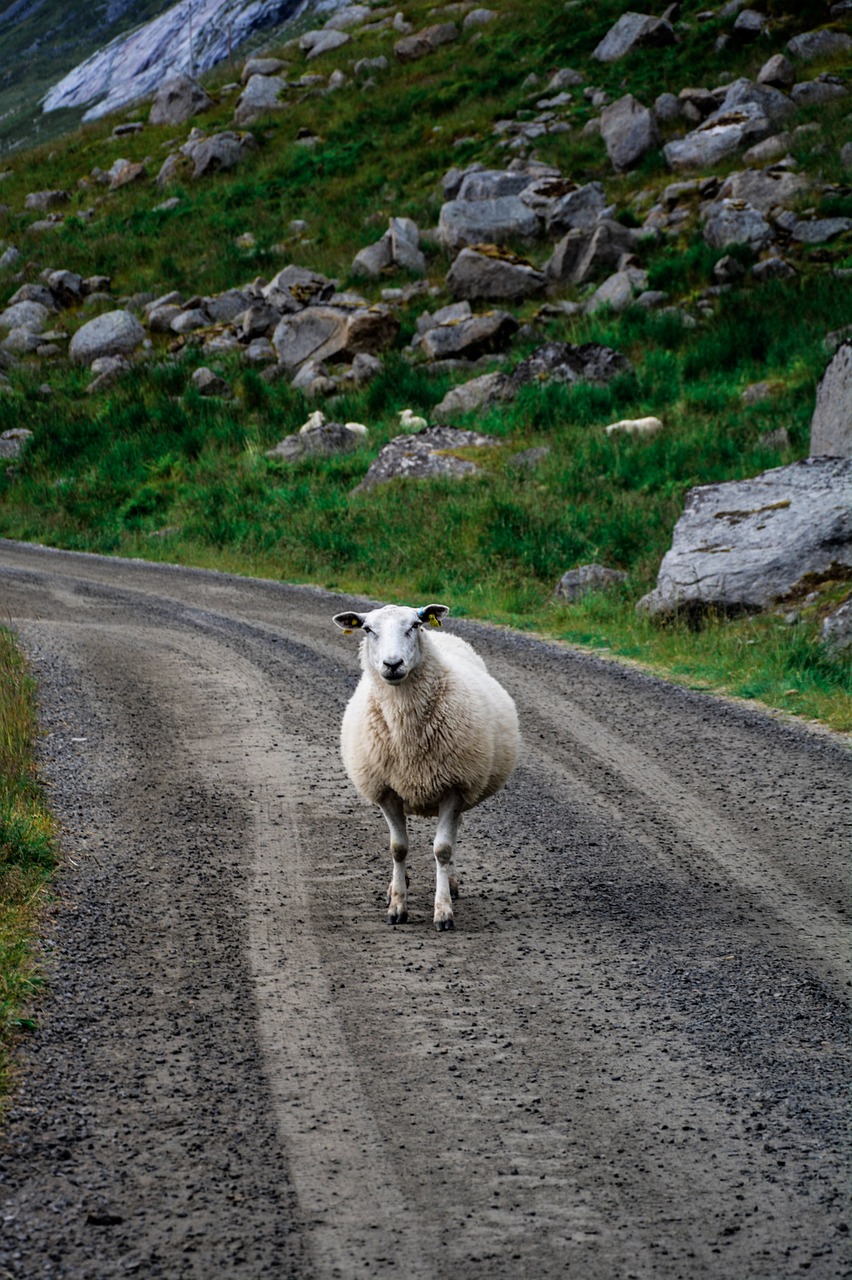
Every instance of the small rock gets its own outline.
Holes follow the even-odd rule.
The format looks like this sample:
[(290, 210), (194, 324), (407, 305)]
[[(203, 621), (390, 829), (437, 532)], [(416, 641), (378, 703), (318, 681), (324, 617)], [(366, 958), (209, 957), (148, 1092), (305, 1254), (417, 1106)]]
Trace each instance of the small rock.
[(752, 274), (754, 278), (760, 281), (775, 279), (789, 279), (796, 276), (797, 272), (794, 266), (782, 257), (774, 255), (755, 264), (752, 268)]
[(765, 62), (758, 73), (757, 82), (761, 84), (767, 84), (782, 90), (789, 90), (796, 81), (796, 72), (792, 62), (782, 54), (775, 54)]
[(196, 369), (191, 376), (191, 383), (203, 397), (213, 396), (223, 398), (232, 398), (232, 390), (228, 382), (209, 368), (203, 366)]
[(817, 389), (816, 402), (811, 424), (810, 451), (811, 456), (827, 456), (852, 458), (852, 341), (847, 340), (840, 345), (824, 372)]
[(573, 602), (579, 600), (596, 591), (611, 589), (626, 582), (629, 576), (626, 572), (615, 570), (599, 564), (580, 565), (564, 574), (555, 588), (555, 597)]
[(153, 125), (169, 124), (174, 125), (181, 124), (213, 105), (213, 101), (203, 88), (197, 82), (187, 75), (178, 75), (164, 82), (155, 95), (149, 115), (149, 123)]
[(847, 600), (825, 618), (821, 628), (821, 642), (831, 656), (836, 657), (852, 656), (852, 600)]

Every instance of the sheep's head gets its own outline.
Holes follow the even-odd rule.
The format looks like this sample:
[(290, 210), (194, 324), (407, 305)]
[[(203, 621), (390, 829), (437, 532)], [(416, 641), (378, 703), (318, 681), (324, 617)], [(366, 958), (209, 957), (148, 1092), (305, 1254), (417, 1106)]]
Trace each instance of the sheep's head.
[(361, 654), (364, 668), (372, 671), (391, 684), (401, 684), (420, 663), (422, 650), (419, 633), (424, 625), (439, 626), (441, 618), (449, 612), (447, 606), (431, 604), (418, 609), (391, 605), (365, 613), (345, 612), (334, 616), (334, 623), (346, 633), (358, 631), (363, 636)]

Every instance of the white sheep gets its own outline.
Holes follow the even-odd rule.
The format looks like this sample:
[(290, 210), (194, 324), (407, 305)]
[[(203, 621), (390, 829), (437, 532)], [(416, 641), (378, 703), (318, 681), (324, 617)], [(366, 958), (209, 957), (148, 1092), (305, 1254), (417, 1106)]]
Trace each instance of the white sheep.
[(662, 430), (663, 424), (660, 418), (650, 416), (637, 419), (626, 419), (617, 421), (606, 426), (605, 431), (608, 436), (618, 433), (636, 434), (650, 436)]
[(352, 421), (347, 421), (344, 425), (346, 429), (357, 435), (364, 436), (368, 435), (368, 430), (365, 424)]
[(319, 428), (325, 425), (326, 419), (324, 413), (320, 410), (316, 410), (311, 413), (306, 421), (301, 427), (299, 433), (305, 433)]
[(427, 420), (421, 417), (414, 415), (410, 409), (405, 409), (399, 412), (400, 426), (404, 431), (413, 432), (426, 429), (428, 425)]
[(334, 616), (334, 622), (347, 633), (359, 630), (363, 638), (359, 652), (363, 674), (344, 714), (341, 733), (341, 752), (347, 772), (361, 795), (381, 809), (389, 829), (393, 871), (388, 893), (388, 924), (407, 921), (407, 814), (439, 817), (433, 847), (436, 861), (435, 928), (440, 931), (454, 928), (452, 901), (459, 895), (452, 861), (461, 815), (502, 788), (515, 766), (519, 745), (518, 719), (513, 699), (487, 671), (482, 659), (469, 644), (456, 636), (433, 633), (423, 625), (438, 626), (448, 607), (432, 603), (419, 609), (389, 605), (366, 613), (346, 612)]

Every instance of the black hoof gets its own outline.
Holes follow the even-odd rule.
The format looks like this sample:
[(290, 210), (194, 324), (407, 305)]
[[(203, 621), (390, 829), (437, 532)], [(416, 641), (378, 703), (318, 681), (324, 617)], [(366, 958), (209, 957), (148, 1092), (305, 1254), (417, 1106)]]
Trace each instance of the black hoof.
[(389, 914), (387, 917), (387, 924), (393, 926), (397, 924), (403, 924), (408, 922), (408, 916), (407, 912), (402, 912), (398, 914)]
[(454, 930), (454, 922), (452, 918), (447, 920), (437, 921), (434, 922), (434, 927), (437, 932)]

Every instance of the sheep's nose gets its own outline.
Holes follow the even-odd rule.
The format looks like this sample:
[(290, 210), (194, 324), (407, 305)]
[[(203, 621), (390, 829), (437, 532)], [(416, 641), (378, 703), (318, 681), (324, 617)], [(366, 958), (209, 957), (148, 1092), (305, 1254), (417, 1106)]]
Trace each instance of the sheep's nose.
[(402, 659), (390, 660), (386, 659), (383, 660), (383, 664), (387, 670), (387, 674), (392, 675), (399, 674), (399, 668), (403, 667), (404, 660)]

